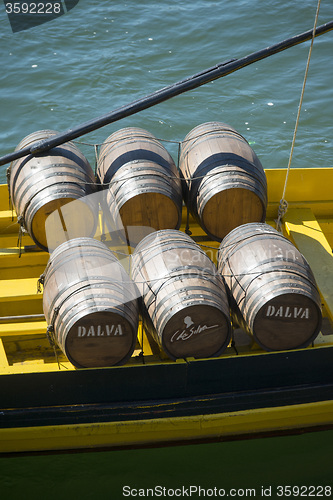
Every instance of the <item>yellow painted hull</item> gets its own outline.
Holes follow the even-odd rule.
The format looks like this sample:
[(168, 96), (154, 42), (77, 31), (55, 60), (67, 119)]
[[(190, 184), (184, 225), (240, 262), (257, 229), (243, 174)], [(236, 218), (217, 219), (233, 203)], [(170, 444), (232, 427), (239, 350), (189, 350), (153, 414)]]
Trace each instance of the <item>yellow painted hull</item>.
[(93, 423), (89, 424), (47, 426), (5, 429), (0, 429), (1, 453), (35, 452), (75, 450), (130, 448), (179, 444), (186, 444), (196, 442), (219, 441), (268, 435), (280, 435), (307, 430), (327, 429), (332, 426), (333, 400), (273, 408), (266, 408), (228, 413), (169, 418), (164, 418), (134, 421)]

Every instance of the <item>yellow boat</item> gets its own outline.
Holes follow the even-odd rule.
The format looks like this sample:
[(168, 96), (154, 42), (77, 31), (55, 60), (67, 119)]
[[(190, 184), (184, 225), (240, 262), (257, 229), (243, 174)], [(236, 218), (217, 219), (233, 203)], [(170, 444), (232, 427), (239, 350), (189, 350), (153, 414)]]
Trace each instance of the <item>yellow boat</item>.
[[(125, 365), (100, 368), (76, 368), (48, 338), (48, 325), (43, 314), (42, 294), (38, 292), (38, 280), (49, 260), (49, 254), (37, 247), (27, 233), (22, 234), (9, 203), (7, 185), (0, 186), (0, 453), (1, 462), (0, 473), (1, 493), (10, 497), (57, 498), (61, 497), (103, 498), (111, 492), (112, 498), (168, 496), (189, 497), (261, 497), (282, 498), (300, 496), (330, 497), (332, 493), (333, 395), (333, 191), (333, 168), (266, 169), (268, 189), (267, 223), (275, 227), (281, 198), (288, 200), (288, 209), (282, 219), (282, 231), (306, 258), (315, 276), (322, 304), (323, 319), (320, 331), (309, 347), (266, 352), (239, 328), (235, 328), (232, 341), (220, 356), (206, 359), (183, 358), (173, 361), (153, 342), (140, 322), (134, 353)], [(68, 131), (0, 158), (0, 166), (29, 154), (36, 155), (113, 122), (233, 72), (255, 62), (333, 29), (332, 21), (316, 29), (315, 34), (311, 30), (240, 59), (220, 64)], [(189, 225), (192, 237), (216, 263), (219, 244), (208, 237), (183, 207), (181, 231), (186, 233)], [(99, 239), (105, 234), (101, 217), (94, 238)]]
[[(18, 248), (19, 225), (9, 206), (7, 185), (0, 186), (0, 264), (1, 268), (0, 297), (0, 384), (1, 400), (0, 423), (0, 452), (3, 456), (25, 453), (139, 448), (181, 444), (217, 442), (279, 435), (333, 431), (333, 255), (333, 168), (297, 169), (290, 170), (286, 194), (288, 209), (283, 219), (283, 232), (296, 246), (308, 261), (315, 276), (322, 301), (323, 319), (321, 331), (312, 344), (306, 348), (275, 352), (265, 352), (239, 329), (235, 331), (236, 349), (232, 343), (218, 358), (202, 359), (188, 358), (172, 361), (153, 345), (140, 324), (135, 352), (124, 366), (76, 369), (58, 349), (51, 347), (46, 334), (47, 327), (42, 308), (42, 294), (37, 292), (37, 280), (44, 270), (50, 255), (36, 247), (29, 235), (24, 234)], [(270, 169), (266, 171), (268, 187), (267, 223), (274, 226), (287, 170)], [(196, 222), (190, 218), (191, 237), (205, 247), (218, 248), (218, 243), (210, 240)], [(185, 231), (186, 211), (184, 207), (181, 231)]]

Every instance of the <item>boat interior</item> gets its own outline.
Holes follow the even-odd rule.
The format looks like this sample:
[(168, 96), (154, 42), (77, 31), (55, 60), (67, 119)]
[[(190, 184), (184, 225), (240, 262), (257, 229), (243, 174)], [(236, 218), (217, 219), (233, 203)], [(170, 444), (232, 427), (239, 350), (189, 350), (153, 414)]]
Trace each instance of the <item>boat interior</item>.
[[(28, 234), (20, 232), (16, 216), (11, 206), (7, 185), (0, 185), (0, 370), (3, 375), (30, 373), (78, 370), (68, 360), (59, 347), (48, 340), (47, 326), (42, 307), (42, 291), (38, 289), (38, 280), (47, 265), (49, 254), (37, 247)], [(321, 298), (323, 318), (321, 330), (307, 350), (325, 348), (333, 345), (333, 281), (332, 277), (333, 219), (333, 168), (308, 169), (294, 168), (289, 173), (286, 196), (289, 206), (282, 220), (282, 230), (284, 235), (293, 242), (307, 260), (314, 274)], [(178, 362), (170, 360), (150, 336), (140, 320), (138, 330), (136, 347), (133, 354), (125, 365), (173, 364)], [(286, 169), (267, 169), (268, 199), (266, 222), (275, 228), (278, 215), (278, 210), (286, 175)], [(220, 358), (231, 358), (237, 356), (266, 356), (265, 351), (246, 333), (237, 326), (233, 329), (232, 340)], [(198, 224), (187, 212), (187, 208), (183, 205), (181, 232), (188, 228), (192, 237), (206, 252), (216, 265), (218, 241), (211, 241)], [(102, 240), (117, 255), (130, 254), (134, 249), (122, 246), (106, 232), (101, 216), (94, 238)]]

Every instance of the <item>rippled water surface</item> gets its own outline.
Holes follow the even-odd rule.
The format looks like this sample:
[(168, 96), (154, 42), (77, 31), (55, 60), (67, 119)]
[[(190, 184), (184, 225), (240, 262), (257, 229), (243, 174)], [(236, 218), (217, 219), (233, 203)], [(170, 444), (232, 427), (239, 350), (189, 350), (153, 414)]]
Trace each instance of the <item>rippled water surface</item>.
[[(11, 152), (24, 136), (34, 131), (46, 128), (62, 131), (94, 118), (156, 90), (225, 60), (241, 57), (312, 28), (317, 5), (313, 0), (286, 2), (282, 0), (195, 0), (190, 2), (170, 0), (119, 1), (81, 0), (74, 8), (62, 17), (30, 29), (13, 33), (6, 15), (4, 5), (0, 5), (0, 50), (1, 74), (0, 155)], [(192, 91), (82, 137), (80, 141), (91, 144), (100, 143), (115, 130), (129, 125), (144, 127), (163, 141), (180, 141), (197, 124), (215, 119), (230, 124), (246, 137), (260, 158), (265, 168), (281, 168), (287, 165), (310, 42), (306, 42)], [(315, 39), (292, 165), (293, 167), (332, 166), (332, 117), (333, 95), (332, 77), (333, 31)], [(322, 0), (317, 25), (333, 20), (333, 4), (331, 0)], [(95, 160), (93, 147), (83, 145), (82, 149), (92, 164)], [(176, 146), (171, 142), (166, 145), (174, 157), (177, 153)], [(6, 165), (0, 168), (1, 182), (5, 180)]]

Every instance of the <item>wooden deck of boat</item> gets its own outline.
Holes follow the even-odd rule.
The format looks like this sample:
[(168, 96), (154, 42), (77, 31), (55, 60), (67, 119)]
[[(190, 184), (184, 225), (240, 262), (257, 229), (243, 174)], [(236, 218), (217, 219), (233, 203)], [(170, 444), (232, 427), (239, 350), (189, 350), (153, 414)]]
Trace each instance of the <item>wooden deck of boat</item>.
[[(9, 205), (7, 186), (1, 185), (0, 191), (0, 373), (4, 374), (30, 372), (39, 372), (75, 369), (57, 348), (56, 355), (46, 336), (47, 325), (43, 316), (42, 303), (42, 294), (37, 292), (37, 279), (43, 272), (48, 260), (48, 253), (39, 250), (27, 234), (23, 235), (20, 250), (18, 246), (18, 233), (19, 227), (16, 218)], [(324, 320), (322, 330), (315, 341), (314, 346), (333, 346), (333, 257), (332, 253), (333, 241), (333, 199), (332, 195), (333, 175), (333, 168), (326, 169), (294, 169), (290, 173), (286, 195), (288, 202), (288, 210), (283, 220), (284, 234), (288, 236), (305, 256), (313, 270), (322, 298)], [(138, 333), (137, 348), (127, 364), (172, 363), (145, 334), (140, 324)], [(268, 199), (267, 222), (274, 225), (286, 170), (273, 170), (266, 170), (268, 182)], [(194, 240), (201, 244), (211, 259), (216, 262), (218, 243), (209, 239), (195, 221), (190, 217), (190, 229)], [(241, 331), (237, 329), (235, 336), (236, 349), (244, 354), (263, 353), (257, 345), (252, 343), (251, 339)], [(222, 356), (235, 356), (235, 350), (230, 345)], [(183, 222), (180, 230), (185, 230), (186, 212), (184, 207)]]

